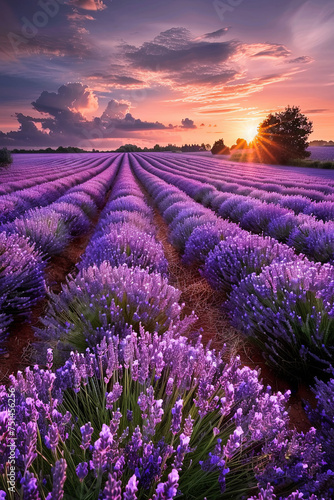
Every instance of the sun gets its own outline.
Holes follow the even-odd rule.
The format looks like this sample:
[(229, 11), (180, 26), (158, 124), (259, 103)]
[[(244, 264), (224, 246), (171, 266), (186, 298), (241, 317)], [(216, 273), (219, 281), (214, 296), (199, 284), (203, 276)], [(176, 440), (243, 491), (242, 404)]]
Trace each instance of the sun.
[(258, 132), (258, 125), (256, 124), (251, 124), (245, 129), (244, 138), (245, 138), (247, 142), (249, 142), (253, 141)]

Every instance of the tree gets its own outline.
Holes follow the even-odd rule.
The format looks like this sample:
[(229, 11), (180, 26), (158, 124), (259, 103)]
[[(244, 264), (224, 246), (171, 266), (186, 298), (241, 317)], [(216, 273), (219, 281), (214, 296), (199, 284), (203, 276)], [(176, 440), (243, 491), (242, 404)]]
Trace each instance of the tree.
[(226, 146), (225, 147), (224, 141), (225, 140), (221, 139), (217, 141), (216, 141), (212, 147), (211, 149), (211, 153), (215, 155), (218, 154), (224, 155), (228, 155), (230, 153), (230, 149)]
[(0, 167), (10, 164), (14, 161), (10, 152), (7, 148), (3, 148), (1, 149), (0, 150)]
[(236, 142), (236, 144), (232, 145), (230, 149), (232, 150), (235, 149), (247, 149), (248, 147), (247, 141), (245, 139), (239, 138), (238, 138)]
[(120, 146), (117, 150), (116, 148), (116, 152), (140, 152), (141, 150), (142, 149), (137, 146), (132, 144), (127, 144)]
[(310, 153), (306, 150), (309, 144), (307, 141), (309, 136), (313, 130), (312, 122), (302, 113), (299, 107), (295, 106), (287, 106), (284, 111), (273, 114), (269, 114), (265, 120), (259, 125), (258, 134), (255, 139), (254, 144), (258, 155), (261, 161), (284, 164), (293, 159), (301, 159), (309, 157)]

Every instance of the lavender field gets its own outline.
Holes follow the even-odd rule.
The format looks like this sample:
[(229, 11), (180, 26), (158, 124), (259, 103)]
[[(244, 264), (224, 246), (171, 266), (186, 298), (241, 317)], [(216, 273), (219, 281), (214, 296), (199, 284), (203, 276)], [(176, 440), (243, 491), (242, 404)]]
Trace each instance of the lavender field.
[(334, 161), (334, 147), (332, 146), (312, 146), (308, 148), (308, 150), (311, 154), (310, 159), (325, 161)]
[[(194, 500), (230, 499), (261, 500), (288, 499), (331, 500), (334, 496), (334, 173), (327, 170), (325, 178), (307, 169), (236, 163), (194, 155), (163, 153), (102, 153), (73, 155), (15, 155), (13, 164), (0, 171), (0, 360), (0, 499), (83, 500), (185, 499)], [(299, 414), (291, 411), (298, 398)], [(263, 374), (256, 368), (263, 359)]]

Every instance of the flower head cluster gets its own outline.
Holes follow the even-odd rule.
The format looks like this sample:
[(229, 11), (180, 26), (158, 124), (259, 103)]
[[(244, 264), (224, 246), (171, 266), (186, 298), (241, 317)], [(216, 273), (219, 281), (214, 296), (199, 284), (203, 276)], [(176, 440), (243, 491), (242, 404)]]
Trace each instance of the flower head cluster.
[(233, 324), (251, 338), (260, 346), (266, 357), (278, 370), (287, 372), (292, 376), (304, 375), (309, 376), (329, 365), (333, 357), (334, 339), (332, 333), (334, 329), (333, 303), (334, 299), (333, 288), (334, 272), (332, 266), (328, 265), (315, 264), (309, 261), (298, 260), (287, 263), (276, 263), (264, 268), (259, 275), (253, 274), (246, 277), (234, 289), (227, 304)]
[(10, 235), (5, 232), (0, 232), (0, 313), (8, 315), (16, 314), (26, 314), (32, 305), (45, 291), (45, 285), (43, 273), (45, 265), (42, 260), (41, 255), (35, 249), (34, 245), (30, 244), (27, 239), (15, 234)]
[(292, 249), (285, 245), (279, 243), (275, 240), (269, 237), (263, 237), (245, 232), (240, 232), (238, 235), (229, 237), (219, 243), (208, 256), (205, 262), (203, 274), (213, 288), (220, 291), (230, 292), (232, 286), (238, 284), (240, 280), (253, 273), (259, 274), (264, 267), (276, 262), (291, 262), (295, 261), (299, 258)]
[[(17, 426), (21, 429), (17, 437), (17, 462), (19, 467), (29, 464), (21, 485), (36, 492), (49, 473), (51, 463), (53, 481), (45, 486), (49, 499), (57, 498), (87, 486), (103, 491), (107, 499), (124, 493), (126, 498), (135, 498), (137, 490), (144, 492), (153, 491), (156, 498), (174, 498), (180, 491), (199, 498), (204, 497), (207, 482), (211, 481), (213, 494), (218, 496), (222, 490), (231, 496), (235, 487), (246, 492), (260, 480), (254, 476), (254, 465), (267, 463), (268, 444), (280, 437), (280, 442), (285, 442), (289, 435), (285, 405), (288, 395), (274, 394), (260, 383), (257, 372), (246, 367), (240, 368), (238, 358), (226, 363), (222, 361), (221, 354), (204, 347), (199, 339), (194, 345), (171, 329), (162, 335), (148, 333), (141, 329), (139, 334), (133, 332), (122, 340), (118, 337), (105, 341), (84, 353), (72, 353), (67, 362), (54, 373), (37, 367), (11, 377), (11, 385), (15, 389)], [(7, 423), (1, 417), (6, 415), (8, 393), (4, 389), (0, 393), (0, 428)], [(76, 471), (75, 475), (65, 474), (69, 467), (68, 456)], [(6, 456), (1, 454), (0, 467), (6, 467)], [(173, 380), (172, 394), (167, 392), (168, 380)], [(1, 443), (6, 448), (9, 437), (4, 433)], [(37, 460), (39, 464), (38, 484), (34, 470)], [(94, 425), (88, 419), (89, 414), (94, 417)], [(76, 449), (69, 454), (69, 446)], [(37, 429), (41, 438), (37, 440)]]
[(69, 278), (60, 295), (50, 293), (49, 304), (45, 316), (40, 319), (45, 328), (36, 328), (36, 332), (39, 338), (43, 339), (47, 344), (36, 343), (36, 348), (45, 350), (47, 346), (57, 346), (57, 356), (63, 351), (67, 356), (72, 349), (84, 350), (88, 346), (94, 346), (98, 339), (115, 334), (124, 335), (130, 325), (138, 331), (140, 323), (149, 331), (162, 333), (172, 326), (185, 332), (193, 321), (192, 317), (181, 318), (181, 313), (183, 306), (179, 305), (180, 296), (181, 292), (168, 284), (168, 280), (157, 273), (148, 273), (147, 270), (136, 267), (130, 269), (126, 264), (114, 268), (106, 261), (98, 266), (92, 266), (82, 270), (75, 278)]

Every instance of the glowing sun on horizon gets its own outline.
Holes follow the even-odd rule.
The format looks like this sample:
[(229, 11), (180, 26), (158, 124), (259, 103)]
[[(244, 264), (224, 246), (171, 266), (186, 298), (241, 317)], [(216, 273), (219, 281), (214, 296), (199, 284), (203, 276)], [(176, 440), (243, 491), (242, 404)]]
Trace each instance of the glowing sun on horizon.
[(245, 129), (244, 136), (245, 140), (248, 142), (249, 142), (253, 141), (256, 136), (258, 132), (258, 125), (256, 124), (251, 124)]

